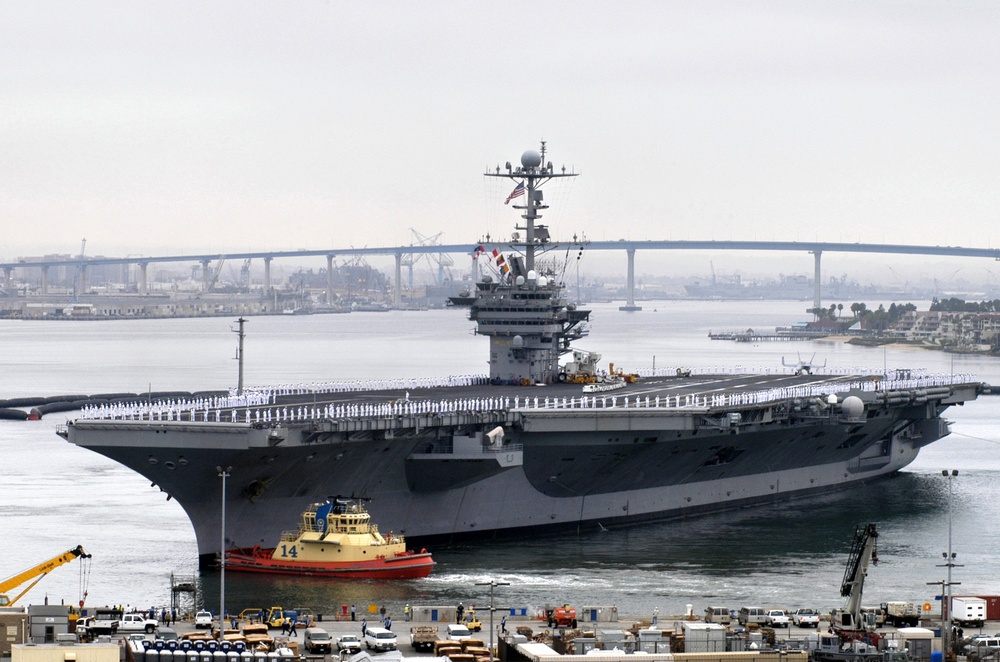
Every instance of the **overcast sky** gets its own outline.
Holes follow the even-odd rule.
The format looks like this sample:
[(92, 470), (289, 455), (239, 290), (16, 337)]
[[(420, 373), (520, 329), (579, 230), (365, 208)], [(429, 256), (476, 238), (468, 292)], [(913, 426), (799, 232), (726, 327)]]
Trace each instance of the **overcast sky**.
[(1000, 4), (990, 1), (628, 2), (183, 2), (1, 0), (0, 7), (0, 259), (51, 252), (76, 254), (85, 236), (88, 254), (121, 255), (409, 244), (412, 228), (454, 244), (507, 233), (516, 218), (502, 203), (512, 185), (482, 178), (483, 171), (548, 141), (550, 160), (582, 174), (570, 184), (547, 192), (553, 235), (585, 234), (592, 239), (772, 239), (994, 246), (1000, 242)]

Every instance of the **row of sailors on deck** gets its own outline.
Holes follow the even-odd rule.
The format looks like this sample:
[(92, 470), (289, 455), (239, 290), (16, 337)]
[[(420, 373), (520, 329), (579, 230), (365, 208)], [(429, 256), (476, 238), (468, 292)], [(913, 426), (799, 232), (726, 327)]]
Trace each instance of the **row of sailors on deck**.
[[(83, 408), (82, 419), (162, 420), (191, 420), (239, 422), (275, 422), (326, 419), (362, 418), (454, 413), (485, 413), (511, 410), (511, 399), (504, 397), (445, 400), (411, 400), (383, 403), (329, 404), (325, 406), (271, 407), (251, 409), (235, 408), (229, 411), (211, 408), (205, 400), (197, 402), (173, 401), (162, 403), (127, 403), (92, 405)], [(627, 408), (662, 408), (709, 407), (752, 405), (797, 398), (821, 397), (851, 391), (902, 390), (974, 382), (974, 377), (969, 374), (939, 375), (917, 379), (824, 383), (723, 394), (691, 394), (672, 396), (588, 396), (565, 398), (513, 398), (513, 410), (540, 409), (577, 409), (616, 408), (620, 405)]]
[[(818, 365), (811, 368), (815, 375), (832, 376), (867, 376), (894, 379), (901, 379), (926, 376), (926, 369), (922, 368), (904, 369), (891, 369), (887, 371), (883, 367), (865, 366), (822, 366)], [(680, 368), (686, 371), (690, 370), (692, 375), (788, 375), (792, 373), (791, 366), (746, 366), (738, 365), (692, 368)], [(634, 371), (642, 377), (668, 377), (675, 376), (679, 368), (673, 367), (663, 367), (659, 368), (641, 368)]]
[[(435, 377), (332, 381), (245, 388), (244, 394), (251, 392), (260, 393), (271, 399), (279, 396), (381, 390), (397, 390), (444, 387), (458, 387), (488, 384), (489, 379), (486, 375), (451, 375), (444, 377)], [(235, 388), (230, 388), (230, 397), (239, 397)]]

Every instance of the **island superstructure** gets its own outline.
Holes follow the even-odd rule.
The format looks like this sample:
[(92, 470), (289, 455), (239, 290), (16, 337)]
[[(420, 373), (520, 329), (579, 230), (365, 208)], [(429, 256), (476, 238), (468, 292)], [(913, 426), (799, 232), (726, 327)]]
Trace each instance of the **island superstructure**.
[(592, 365), (594, 358), (571, 347), (585, 333), (590, 313), (569, 303), (559, 271), (539, 262), (539, 252), (558, 246), (539, 222), (545, 183), (572, 175), (547, 163), (543, 149), (524, 152), (519, 167), (506, 166), (486, 175), (510, 178), (516, 187), (509, 197), (524, 220), (512, 234), (502, 266), (477, 282), (469, 314), (478, 334), (489, 336), (489, 375), (445, 379), (415, 378), (368, 384), (332, 382), (293, 392), (258, 387), (226, 398), (89, 410), (60, 432), (73, 443), (102, 454), (140, 473), (182, 506), (192, 522), (203, 562), (213, 563), (220, 547), (221, 503), (216, 467), (228, 467), (225, 542), (232, 549), (250, 548), (272, 540), (309, 505), (336, 494), (364, 498), (374, 519), (419, 547), (464, 539), (627, 525), (833, 491), (893, 473), (912, 462), (921, 448), (949, 433), (943, 411), (977, 398), (981, 385), (970, 378), (901, 371), (878, 375), (712, 374), (698, 369), (647, 371), (634, 384), (608, 377), (608, 392), (570, 383), (578, 365)]
[(571, 350), (571, 343), (586, 335), (585, 323), (591, 311), (577, 310), (575, 305), (567, 302), (565, 289), (552, 270), (542, 274), (536, 267), (536, 255), (540, 250), (553, 248), (547, 227), (538, 223), (544, 208), (542, 184), (550, 180), (576, 176), (545, 162), (546, 147), (543, 141), (540, 151), (529, 150), (522, 154), (521, 165), (515, 168), (508, 161), (503, 171), (499, 166), (494, 173), (486, 172), (485, 176), (519, 180), (506, 202), (523, 199), (523, 204), (515, 204), (513, 208), (523, 211), (524, 224), (516, 227), (509, 246), (519, 253), (500, 263), (497, 280), (487, 274), (477, 285), (476, 295), (469, 317), (477, 323), (477, 333), (490, 337), (490, 381), (495, 384), (527, 385), (553, 383), (562, 371), (558, 359)]

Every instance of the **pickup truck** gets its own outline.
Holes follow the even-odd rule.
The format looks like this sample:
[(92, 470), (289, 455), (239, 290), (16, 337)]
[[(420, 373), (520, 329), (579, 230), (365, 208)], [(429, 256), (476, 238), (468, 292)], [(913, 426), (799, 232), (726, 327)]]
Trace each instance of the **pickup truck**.
[(791, 622), (800, 628), (813, 627), (818, 628), (820, 618), (816, 610), (809, 608), (801, 608), (794, 611), (791, 615)]
[(79, 619), (76, 626), (77, 635), (79, 640), (85, 642), (91, 641), (101, 635), (113, 635), (119, 630), (122, 612), (116, 608), (108, 607), (101, 607), (93, 610), (90, 615)]
[(438, 640), (438, 630), (437, 626), (431, 625), (420, 625), (411, 627), (410, 631), (412, 647), (416, 650), (433, 650), (435, 642)]
[(787, 612), (783, 609), (770, 609), (766, 611), (765, 620), (765, 624), (773, 628), (780, 627), (788, 628), (790, 625), (790, 620)]
[(143, 632), (151, 634), (158, 628), (158, 621), (155, 619), (148, 619), (144, 614), (138, 613), (131, 613), (127, 614), (123, 614), (117, 628), (117, 632)]

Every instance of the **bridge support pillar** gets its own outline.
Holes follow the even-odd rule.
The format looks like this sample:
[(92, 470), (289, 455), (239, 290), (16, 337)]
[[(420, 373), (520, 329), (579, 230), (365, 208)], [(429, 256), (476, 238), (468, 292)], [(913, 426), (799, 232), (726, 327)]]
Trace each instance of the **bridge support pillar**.
[(82, 263), (78, 267), (79, 284), (79, 288), (78, 295), (83, 295), (87, 294), (88, 290), (87, 277), (87, 265)]
[(210, 260), (202, 260), (201, 262), (202, 270), (203, 292), (207, 292), (209, 290), (210, 272)]
[(635, 249), (627, 249), (627, 256), (628, 260), (627, 267), (627, 301), (625, 306), (620, 306), (619, 311), (640, 311), (641, 307), (635, 305), (634, 294), (635, 285), (634, 270)]
[(49, 268), (51, 268), (48, 265), (41, 267), (41, 294), (44, 295), (48, 294), (48, 290)]
[(327, 261), (327, 305), (332, 307), (334, 304), (333, 279), (333, 261), (335, 256), (331, 254), (326, 255)]
[(139, 268), (139, 293), (142, 295), (148, 295), (148, 262), (139, 262), (137, 264)]
[(273, 258), (269, 257), (264, 257), (264, 270), (263, 293), (266, 297), (270, 294), (271, 288), (271, 262)]
[(401, 277), (402, 253), (398, 252), (395, 255), (394, 291), (393, 294), (393, 307), (397, 309), (401, 307), (401, 294), (402, 282)]
[(3, 288), (5, 292), (10, 293), (12, 289), (13, 285), (12, 277), (13, 267), (4, 267), (4, 281)]
[(821, 259), (822, 251), (820, 250), (813, 251), (814, 257), (814, 291), (813, 308), (818, 309), (822, 306), (821, 297)]

